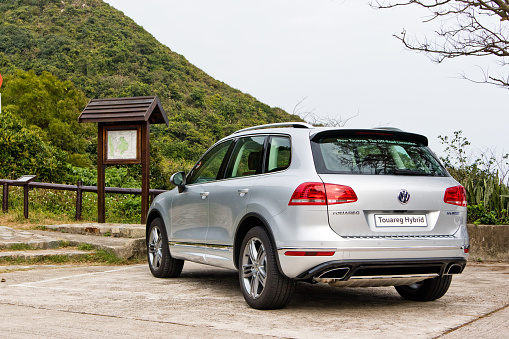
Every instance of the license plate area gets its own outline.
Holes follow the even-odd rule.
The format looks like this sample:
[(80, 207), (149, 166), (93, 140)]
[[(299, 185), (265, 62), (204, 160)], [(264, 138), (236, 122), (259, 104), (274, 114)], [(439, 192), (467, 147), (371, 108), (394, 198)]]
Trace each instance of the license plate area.
[(428, 225), (426, 215), (422, 214), (407, 215), (401, 214), (375, 214), (375, 225), (377, 228), (398, 227), (427, 227)]

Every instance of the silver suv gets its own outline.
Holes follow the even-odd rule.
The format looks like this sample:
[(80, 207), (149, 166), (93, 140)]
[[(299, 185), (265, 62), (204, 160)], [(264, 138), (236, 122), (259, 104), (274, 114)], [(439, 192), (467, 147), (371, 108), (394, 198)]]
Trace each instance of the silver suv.
[(402, 298), (427, 302), (442, 297), (448, 289), (453, 275), (463, 272), (469, 250), (469, 241), (466, 225), (466, 193), (464, 188), (452, 178), (427, 146), (427, 137), (391, 128), (360, 129), (320, 128), (303, 123), (282, 123), (245, 128), (219, 141), (204, 154), (189, 173), (177, 172), (170, 180), (177, 187), (158, 196), (150, 207), (147, 225), (147, 251), (150, 270), (155, 277), (177, 277), (181, 272), (185, 260), (238, 270), (241, 290), (248, 304), (256, 309), (275, 309), (285, 307), (290, 300), (296, 281), (327, 283), (333, 286), (394, 286)]

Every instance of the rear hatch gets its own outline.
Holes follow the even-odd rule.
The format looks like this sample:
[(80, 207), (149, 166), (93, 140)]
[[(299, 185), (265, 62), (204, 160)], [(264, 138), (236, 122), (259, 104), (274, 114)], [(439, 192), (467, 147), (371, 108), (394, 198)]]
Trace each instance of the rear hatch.
[(328, 213), (330, 226), (337, 234), (347, 237), (413, 237), (418, 236), (447, 237), (453, 235), (466, 220), (466, 198), (464, 189), (450, 176), (433, 154), (427, 147), (427, 139), (420, 135), (396, 131), (358, 130), (337, 130), (319, 133), (312, 138), (312, 146), (316, 169), (325, 184), (326, 190), (338, 188), (338, 192), (351, 189), (347, 194), (351, 196), (353, 192), (357, 199), (342, 200), (340, 196), (329, 200)]

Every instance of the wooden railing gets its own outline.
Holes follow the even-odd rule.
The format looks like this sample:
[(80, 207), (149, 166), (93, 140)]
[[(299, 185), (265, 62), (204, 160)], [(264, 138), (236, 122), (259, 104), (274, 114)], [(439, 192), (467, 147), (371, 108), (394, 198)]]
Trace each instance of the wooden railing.
[[(81, 180), (75, 185), (70, 185), (35, 182), (29, 182), (27, 183), (16, 180), (0, 179), (0, 183), (3, 187), (2, 202), (2, 210), (4, 213), (8, 213), (9, 186), (24, 186), (24, 217), (28, 219), (29, 211), (29, 189), (32, 188), (47, 189), (58, 190), (73, 191), (77, 192), (76, 197), (76, 220), (81, 220), (82, 202), (82, 192), (93, 192), (97, 193), (97, 186), (83, 186)], [(127, 188), (105, 187), (105, 193), (130, 194), (137, 194), (141, 195), (141, 188)], [(149, 194), (151, 201), (159, 194), (164, 192), (166, 190), (150, 189)]]

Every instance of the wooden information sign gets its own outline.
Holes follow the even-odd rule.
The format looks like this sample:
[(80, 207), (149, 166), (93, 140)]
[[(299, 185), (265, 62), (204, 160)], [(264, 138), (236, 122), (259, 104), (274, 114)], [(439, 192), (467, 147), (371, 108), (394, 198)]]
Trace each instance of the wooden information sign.
[(103, 152), (104, 156), (104, 164), (141, 164), (141, 125), (133, 125), (131, 126), (105, 126), (103, 130), (104, 134), (104, 148)]
[(85, 108), (78, 119), (79, 122), (98, 122), (98, 162), (97, 166), (98, 174), (98, 223), (105, 223), (105, 166), (116, 164), (142, 164), (142, 191), (141, 214), (141, 223), (145, 224), (149, 205), (149, 153), (150, 145), (149, 140), (150, 124), (168, 123), (168, 118), (157, 96), (144, 97), (115, 98), (101, 99), (92, 99)]

